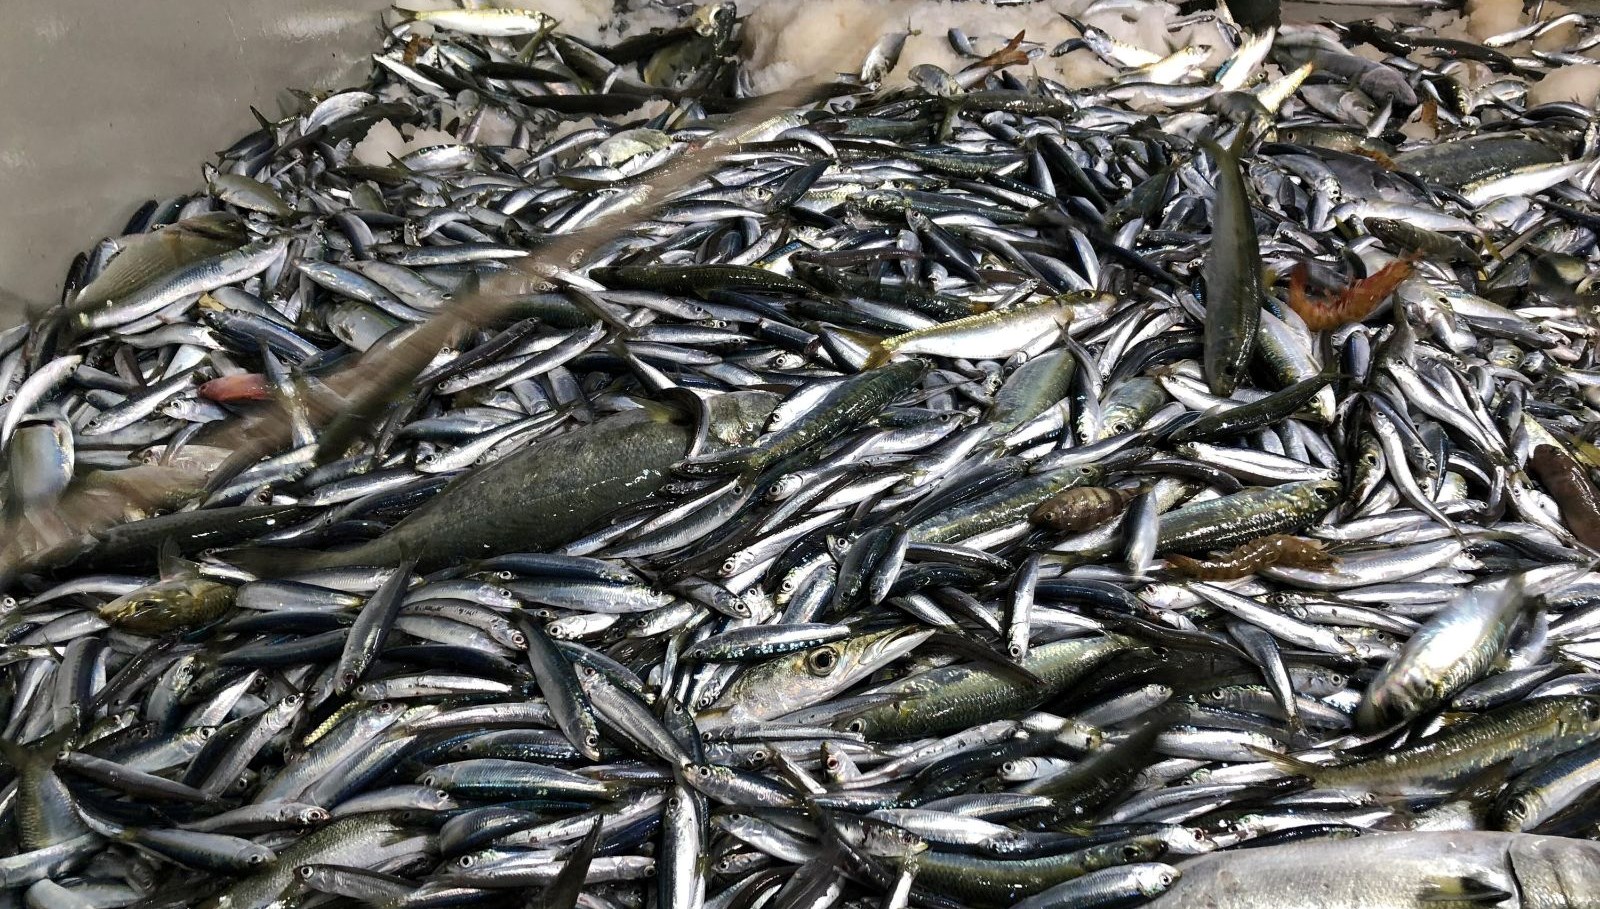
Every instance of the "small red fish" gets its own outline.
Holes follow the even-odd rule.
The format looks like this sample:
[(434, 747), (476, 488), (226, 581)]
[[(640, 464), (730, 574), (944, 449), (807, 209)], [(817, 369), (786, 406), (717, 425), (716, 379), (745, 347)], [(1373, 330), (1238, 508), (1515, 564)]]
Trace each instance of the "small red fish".
[(262, 401), (271, 399), (271, 391), (263, 375), (255, 373), (236, 373), (217, 378), (204, 383), (199, 387), (199, 394), (206, 399), (219, 403), (231, 403), (247, 401)]

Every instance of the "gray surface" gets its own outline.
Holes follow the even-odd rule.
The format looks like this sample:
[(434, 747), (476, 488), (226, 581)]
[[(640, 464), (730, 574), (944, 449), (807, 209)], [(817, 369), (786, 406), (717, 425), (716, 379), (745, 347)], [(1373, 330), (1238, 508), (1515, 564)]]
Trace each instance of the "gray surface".
[(378, 44), (379, 13), (386, 0), (5, 0), (4, 26), (0, 28), (0, 310), (0, 327), (22, 319), (22, 307), (39, 308), (57, 300), (61, 278), (73, 255), (118, 228), (142, 200), (185, 192), (201, 186), (199, 166), (206, 156), (254, 128), (249, 105), (276, 115), (281, 89), (336, 86), (356, 77), (368, 63), (366, 53)]

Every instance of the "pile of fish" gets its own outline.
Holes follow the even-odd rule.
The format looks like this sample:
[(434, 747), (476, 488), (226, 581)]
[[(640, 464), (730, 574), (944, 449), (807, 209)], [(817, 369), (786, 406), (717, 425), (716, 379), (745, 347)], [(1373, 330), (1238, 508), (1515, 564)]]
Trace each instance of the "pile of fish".
[[(886, 35), (857, 72), (757, 96), (739, 54), (742, 22), (727, 2), (690, 11), (681, 27), (592, 47), (534, 11), (448, 10), (396, 22), (366, 87), (315, 97), (221, 152), (201, 193), (143, 207), (125, 231), (75, 260), (59, 307), (0, 339), (6, 533), (0, 543), (0, 907), (536, 906), (551, 909), (824, 909), (834, 907), (1600, 906), (1600, 464), (1595, 111), (1575, 103), (1524, 104), (1528, 83), (1600, 36), (1580, 15), (1573, 53), (1519, 52), (1548, 22), (1478, 45), (1364, 24), (1246, 32), (1214, 24), (1234, 45), (1218, 69), (1197, 46), (1152, 54), (1063, 19), (1060, 35), (950, 36), (964, 66), (919, 65), (891, 84), (905, 33)], [(1097, 54), (1122, 76), (1077, 90), (1029, 74), (1049, 54)], [(399, 127), (422, 145), (374, 160), (368, 133)]]

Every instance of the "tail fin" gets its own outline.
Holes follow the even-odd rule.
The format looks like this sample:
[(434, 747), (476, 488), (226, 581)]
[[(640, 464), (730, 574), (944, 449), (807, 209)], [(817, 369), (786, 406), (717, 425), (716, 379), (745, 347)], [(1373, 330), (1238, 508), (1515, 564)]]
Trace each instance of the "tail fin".
[(885, 349), (880, 345), (872, 348), (870, 353), (863, 365), (862, 371), (865, 371), (877, 368), (887, 364), (890, 360), (892, 356), (892, 352)]
[(1253, 752), (1279, 769), (1289, 774), (1306, 777), (1314, 783), (1326, 768), (1320, 765), (1314, 764), (1286, 754), (1281, 754), (1253, 746), (1246, 746)]
[(66, 725), (29, 742), (21, 743), (0, 737), (0, 759), (16, 768), (31, 767), (49, 767), (55, 763), (60, 752), (69, 745), (78, 731), (71, 725)]

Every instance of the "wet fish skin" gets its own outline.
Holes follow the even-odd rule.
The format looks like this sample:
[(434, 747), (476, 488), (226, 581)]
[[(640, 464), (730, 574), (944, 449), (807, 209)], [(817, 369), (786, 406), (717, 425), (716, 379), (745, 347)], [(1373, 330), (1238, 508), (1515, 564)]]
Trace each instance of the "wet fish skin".
[[(478, 559), (521, 548), (542, 548), (565, 542), (617, 507), (646, 498), (666, 480), (667, 470), (684, 457), (693, 439), (693, 428), (671, 418), (640, 411), (595, 424), (589, 432), (570, 434), (546, 447), (496, 461), (452, 486), (448, 494), (434, 499), (378, 539), (351, 550), (319, 554), (288, 555), (264, 551), (235, 557), (277, 572), (392, 562), (411, 557), (424, 571), (443, 566), (457, 559)], [(740, 426), (756, 424), (773, 403), (769, 396), (736, 393), (713, 403), (715, 421), (737, 440)], [(590, 474), (582, 477), (566, 469), (571, 463), (589, 463)], [(550, 476), (528, 467), (543, 464)]]
[(1493, 587), (1474, 588), (1443, 609), (1411, 635), (1401, 653), (1374, 678), (1357, 716), (1358, 723), (1370, 729), (1381, 728), (1411, 717), (1440, 703), (1482, 675), (1501, 653), (1524, 607), (1525, 597), (1522, 578), (1514, 578)]
[(1237, 150), (1225, 150), (1213, 144), (1208, 150), (1216, 166), (1216, 191), (1215, 232), (1202, 269), (1206, 294), (1204, 329), (1205, 350), (1204, 363), (1207, 382), (1214, 395), (1230, 395), (1244, 377), (1253, 354), (1262, 298), (1259, 248)]
[(1513, 769), (1522, 769), (1536, 762), (1589, 743), (1600, 737), (1600, 699), (1577, 696), (1515, 703), (1481, 715), (1430, 738), (1378, 757), (1321, 768), (1289, 757), (1279, 756), (1268, 759), (1292, 772), (1308, 774), (1318, 786), (1376, 792), (1437, 791), (1466, 776), (1507, 760)]
[[(1589, 896), (1595, 864), (1593, 843), (1557, 838), (1481, 832), (1452, 833), (1401, 833), (1349, 840), (1313, 841), (1247, 850), (1219, 852), (1184, 863), (1182, 879), (1150, 905), (1164, 909), (1204, 902), (1221, 907), (1249, 907), (1266, 897), (1292, 906), (1307, 893), (1314, 892), (1322, 905), (1376, 907), (1424, 907), (1454, 893), (1469, 901), (1474, 893), (1520, 892), (1523, 898), (1544, 905), (1582, 906)], [(1557, 866), (1575, 869), (1564, 877), (1553, 872)]]

